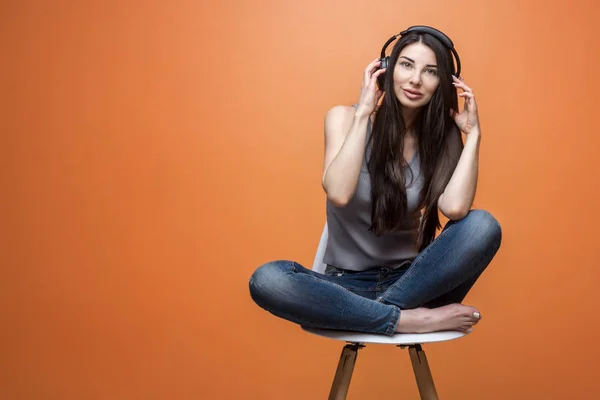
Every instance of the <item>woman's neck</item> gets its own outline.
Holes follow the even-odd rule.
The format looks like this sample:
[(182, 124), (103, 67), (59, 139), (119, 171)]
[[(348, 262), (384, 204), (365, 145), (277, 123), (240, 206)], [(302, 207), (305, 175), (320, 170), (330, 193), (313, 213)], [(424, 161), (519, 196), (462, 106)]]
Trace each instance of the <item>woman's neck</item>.
[(420, 109), (411, 109), (404, 107), (402, 109), (403, 117), (406, 129), (407, 129), (407, 134), (410, 132), (414, 132), (414, 128), (413, 124), (415, 121)]
[(415, 142), (417, 137), (415, 132), (414, 129), (410, 129), (406, 131), (404, 135), (405, 141), (408, 140), (412, 141), (410, 142)]

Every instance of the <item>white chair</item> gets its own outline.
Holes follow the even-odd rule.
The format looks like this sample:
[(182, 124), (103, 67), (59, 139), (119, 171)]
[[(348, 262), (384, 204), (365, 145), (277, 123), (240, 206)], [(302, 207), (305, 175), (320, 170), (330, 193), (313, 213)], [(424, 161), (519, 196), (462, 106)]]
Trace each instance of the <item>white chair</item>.
[[(343, 348), (329, 395), (329, 400), (341, 400), (346, 398), (357, 356), (357, 352), (367, 344), (392, 344), (403, 349), (408, 348), (411, 361), (421, 399), (432, 400), (438, 399), (432, 376), (422, 344), (447, 341), (463, 337), (468, 333), (453, 331), (448, 331), (418, 334), (397, 334), (390, 336), (375, 334), (366, 334), (358, 332), (301, 327), (306, 331), (313, 334), (331, 339), (348, 342)], [(324, 273), (326, 265), (322, 261), (327, 243), (328, 234), (327, 225), (325, 223), (312, 269), (317, 272)]]

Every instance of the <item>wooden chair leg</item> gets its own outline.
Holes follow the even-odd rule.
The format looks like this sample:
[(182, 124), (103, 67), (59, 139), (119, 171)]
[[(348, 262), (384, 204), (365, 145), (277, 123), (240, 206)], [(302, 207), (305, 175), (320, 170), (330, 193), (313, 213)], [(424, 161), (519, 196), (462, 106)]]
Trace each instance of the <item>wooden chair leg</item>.
[(409, 352), (419, 391), (422, 400), (438, 400), (437, 394), (430, 369), (427, 360), (425, 353), (420, 344), (418, 344), (409, 346)]
[(342, 400), (346, 399), (353, 371), (357, 356), (357, 351), (364, 346), (357, 343), (351, 343), (353, 344), (348, 344), (343, 348), (329, 396), (329, 400)]

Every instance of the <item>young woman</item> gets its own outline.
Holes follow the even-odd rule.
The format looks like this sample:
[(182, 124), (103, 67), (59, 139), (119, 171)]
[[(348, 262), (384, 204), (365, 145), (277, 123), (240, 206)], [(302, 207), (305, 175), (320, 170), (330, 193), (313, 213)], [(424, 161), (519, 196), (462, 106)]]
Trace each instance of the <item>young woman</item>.
[[(292, 261), (276, 261), (261, 265), (250, 278), (250, 295), (258, 305), (275, 315), (304, 326), (392, 335), (397, 332), (416, 333), (444, 330), (466, 331), (481, 319), (481, 313), (475, 308), (460, 303), (495, 255), (501, 244), (501, 228), (495, 218), (487, 211), (471, 209), (477, 186), (479, 149), (482, 136), (474, 93), (462, 79), (456, 78), (452, 52), (458, 58), (447, 37), (439, 31), (430, 28), (404, 31), (395, 45), (385, 67), (380, 66), (384, 58), (373, 60), (365, 69), (360, 96), (355, 106), (335, 106), (328, 111), (325, 120), (325, 152), (322, 184), (327, 196), (326, 210), (329, 237), (323, 261), (327, 266), (325, 274), (319, 274)], [(441, 228), (438, 211), (450, 220), (436, 239), (436, 229)], [(465, 99), (463, 110), (458, 113), (458, 96)]]

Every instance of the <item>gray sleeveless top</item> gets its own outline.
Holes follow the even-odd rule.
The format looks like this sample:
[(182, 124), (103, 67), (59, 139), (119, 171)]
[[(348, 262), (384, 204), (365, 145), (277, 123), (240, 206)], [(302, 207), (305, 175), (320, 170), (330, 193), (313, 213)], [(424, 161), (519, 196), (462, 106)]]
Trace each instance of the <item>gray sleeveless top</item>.
[[(369, 230), (371, 223), (371, 183), (366, 161), (367, 157), (363, 157), (363, 163), (354, 196), (345, 207), (337, 207), (327, 199), (326, 206), (326, 211), (328, 230), (328, 241), (324, 256), (323, 263), (347, 270), (361, 271), (376, 267), (384, 267), (397, 268), (408, 263), (418, 255), (417, 242), (418, 231), (421, 215), (420, 210), (416, 210), (419, 194), (423, 187), (423, 178), (420, 174), (420, 162), (418, 153), (413, 158), (403, 170), (405, 178), (407, 194), (408, 211), (402, 223), (402, 227), (399, 231), (385, 234), (379, 237)], [(371, 124), (369, 120), (365, 144), (365, 155), (368, 155), (366, 146), (371, 136)]]

